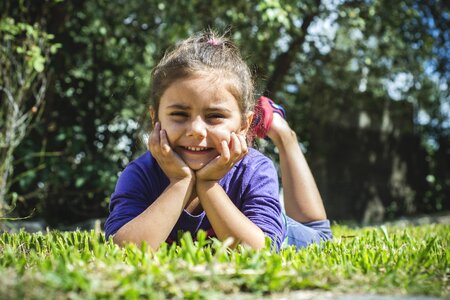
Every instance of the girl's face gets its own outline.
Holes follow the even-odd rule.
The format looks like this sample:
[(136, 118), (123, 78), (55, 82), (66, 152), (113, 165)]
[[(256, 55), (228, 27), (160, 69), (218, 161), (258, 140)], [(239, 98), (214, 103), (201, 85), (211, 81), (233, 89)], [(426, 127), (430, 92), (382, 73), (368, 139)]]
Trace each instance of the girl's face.
[(248, 115), (246, 120), (242, 120), (241, 113), (237, 101), (228, 88), (228, 83), (224, 80), (213, 79), (209, 76), (193, 76), (177, 80), (166, 89), (160, 100), (158, 115), (158, 120), (161, 124), (161, 128), (166, 130), (171, 147), (185, 162), (191, 169), (198, 170), (219, 155), (220, 142), (224, 140), (230, 143), (230, 136), (232, 132), (245, 135), (249, 127), (252, 115)]

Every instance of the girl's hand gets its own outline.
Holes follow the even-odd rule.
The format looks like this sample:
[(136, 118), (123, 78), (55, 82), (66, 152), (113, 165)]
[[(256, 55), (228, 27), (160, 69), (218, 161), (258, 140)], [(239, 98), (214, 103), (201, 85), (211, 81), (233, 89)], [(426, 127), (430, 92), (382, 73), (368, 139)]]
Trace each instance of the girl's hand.
[(224, 177), (238, 161), (242, 159), (248, 152), (247, 144), (244, 136), (235, 134), (236, 133), (232, 132), (230, 138), (230, 144), (229, 146), (225, 140), (220, 142), (219, 151), (220, 155), (215, 158), (202, 168), (196, 172), (196, 179), (199, 181), (217, 181)]
[(162, 129), (160, 123), (156, 122), (154, 130), (151, 133), (148, 142), (148, 148), (152, 155), (157, 161), (159, 165), (171, 182), (180, 180), (188, 178), (193, 179), (195, 178), (195, 174), (186, 164), (178, 154), (173, 151), (169, 144), (166, 131)]

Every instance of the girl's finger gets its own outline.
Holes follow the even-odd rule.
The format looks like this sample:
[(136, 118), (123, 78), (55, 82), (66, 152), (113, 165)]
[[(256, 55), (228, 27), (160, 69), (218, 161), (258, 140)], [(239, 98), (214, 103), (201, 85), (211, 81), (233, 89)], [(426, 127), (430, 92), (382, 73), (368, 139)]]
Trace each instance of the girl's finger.
[(240, 156), (242, 151), (241, 147), (241, 143), (236, 134), (237, 133), (232, 132), (231, 135), (231, 140), (232, 140), (230, 152), (233, 157), (238, 157)]
[(220, 154), (221, 160), (225, 163), (227, 163), (230, 159), (230, 150), (226, 141), (222, 141), (221, 144), (221, 156)]
[(156, 122), (155, 127), (151, 133), (150, 134), (148, 141), (148, 145), (149, 149), (152, 152), (156, 151), (160, 143), (159, 132), (159, 123), (157, 123)]
[(233, 164), (240, 160), (242, 156), (242, 148), (241, 143), (239, 139), (236, 134), (236, 133), (233, 132), (231, 135), (231, 140), (233, 141), (231, 149), (231, 160)]
[(248, 146), (244, 135), (240, 134), (238, 135), (237, 136), (239, 140), (241, 145), (242, 153), (244, 155), (248, 153)]
[(166, 131), (163, 129), (161, 130), (160, 131), (160, 146), (163, 152), (163, 153), (168, 154), (171, 150), (171, 148), (169, 144)]

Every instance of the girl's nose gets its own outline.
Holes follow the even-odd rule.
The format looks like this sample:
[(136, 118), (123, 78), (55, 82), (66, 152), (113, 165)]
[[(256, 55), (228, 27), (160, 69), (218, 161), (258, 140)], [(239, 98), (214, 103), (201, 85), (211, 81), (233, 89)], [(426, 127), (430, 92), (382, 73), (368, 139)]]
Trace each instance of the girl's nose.
[(207, 131), (207, 124), (203, 121), (201, 117), (197, 117), (192, 121), (190, 130), (188, 133), (188, 135), (193, 135), (191, 136), (199, 137), (203, 138), (206, 137)]

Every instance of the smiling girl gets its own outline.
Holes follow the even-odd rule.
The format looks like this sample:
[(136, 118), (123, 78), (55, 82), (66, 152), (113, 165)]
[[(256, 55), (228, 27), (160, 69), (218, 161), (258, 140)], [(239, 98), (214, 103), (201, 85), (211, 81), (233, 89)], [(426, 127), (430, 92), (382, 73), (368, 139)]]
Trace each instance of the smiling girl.
[[(287, 236), (287, 243), (301, 247), (311, 243), (331, 238), (331, 233), (320, 196), (308, 166), (300, 150), (296, 137), (284, 119), (284, 111), (267, 98), (261, 97), (256, 104), (258, 114), (254, 115), (253, 83), (249, 69), (242, 59), (236, 46), (227, 39), (208, 32), (197, 35), (182, 42), (164, 57), (152, 72), (152, 102), (151, 116), (154, 127), (148, 142), (149, 151), (128, 165), (120, 176), (110, 203), (110, 214), (105, 225), (106, 237), (112, 236), (115, 243), (122, 244), (129, 242), (139, 244), (144, 240), (155, 250), (164, 242), (177, 241), (179, 231), (195, 233), (201, 229), (221, 240), (232, 237), (235, 245), (242, 243), (255, 248), (262, 248), (268, 235), (278, 250)], [(277, 174), (272, 161), (248, 145), (249, 136), (270, 137), (280, 151), (280, 163), (287, 217), (283, 214), (278, 197), (279, 190)]]

